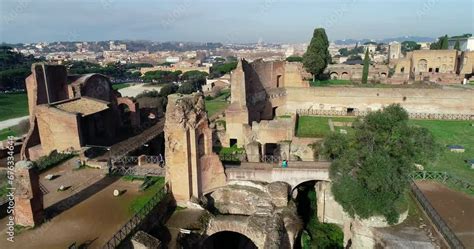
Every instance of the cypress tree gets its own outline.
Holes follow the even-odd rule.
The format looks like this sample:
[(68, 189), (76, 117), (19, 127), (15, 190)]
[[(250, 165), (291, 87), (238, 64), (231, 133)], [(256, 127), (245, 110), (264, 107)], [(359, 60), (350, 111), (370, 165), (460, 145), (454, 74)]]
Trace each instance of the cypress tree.
[(363, 65), (362, 79), (362, 83), (365, 84), (366, 84), (368, 80), (369, 66), (369, 62), (370, 62), (368, 49), (367, 48), (365, 55)]
[(308, 47), (306, 52), (303, 56), (303, 61), (302, 59), (303, 64), (307, 71), (313, 75), (313, 82), (316, 76), (322, 74), (327, 66), (331, 58), (328, 50), (329, 42), (324, 28), (315, 28), (312, 39)]
[(445, 50), (449, 48), (448, 41), (448, 37), (446, 34), (442, 39), (440, 43), (440, 49)]
[(456, 42), (454, 46), (454, 49), (460, 51), (460, 44), (459, 40), (456, 40)]

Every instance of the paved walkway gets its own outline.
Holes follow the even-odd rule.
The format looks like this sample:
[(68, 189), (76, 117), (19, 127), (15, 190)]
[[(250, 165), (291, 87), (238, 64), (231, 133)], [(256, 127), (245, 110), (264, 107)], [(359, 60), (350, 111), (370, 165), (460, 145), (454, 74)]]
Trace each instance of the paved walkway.
[(8, 128), (16, 125), (22, 121), (28, 119), (29, 116), (22, 116), (24, 117), (15, 118), (2, 121), (0, 121), (0, 130)]
[(145, 84), (141, 83), (140, 83), (124, 88), (118, 90), (122, 95), (124, 97), (135, 97), (139, 94), (144, 92), (145, 91), (151, 91), (155, 90), (159, 92), (162, 87), (160, 86), (145, 86)]

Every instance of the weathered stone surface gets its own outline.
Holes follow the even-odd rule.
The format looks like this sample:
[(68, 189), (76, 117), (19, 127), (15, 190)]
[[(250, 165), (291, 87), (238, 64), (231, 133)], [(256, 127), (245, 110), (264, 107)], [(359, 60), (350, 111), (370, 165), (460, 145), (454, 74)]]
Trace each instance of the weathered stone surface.
[(285, 234), (285, 230), (281, 216), (279, 214), (268, 216), (256, 215), (250, 216), (228, 215), (220, 215), (210, 218), (206, 231), (206, 236), (211, 236), (216, 233), (223, 231), (230, 231), (242, 234), (249, 238), (258, 248), (269, 249), (291, 248), (288, 242), (288, 238)]
[(288, 202), (288, 198), (290, 186), (287, 183), (283, 182), (274, 182), (272, 183), (271, 183), (266, 186), (267, 190), (267, 191), (271, 197), (273, 204), (277, 207), (283, 207), (287, 206)]
[(39, 186), (39, 177), (31, 161), (18, 161), (15, 166), (15, 191), (14, 200), (15, 204), (14, 208), (15, 216), (15, 224), (25, 226), (33, 227), (41, 223), (44, 217), (43, 202), (43, 195)]
[(134, 249), (161, 249), (162, 245), (160, 240), (148, 234), (143, 231), (139, 231), (132, 237), (131, 241)]
[(213, 200), (214, 207), (222, 214), (228, 214), (251, 215), (258, 213), (268, 214), (272, 213), (274, 209), (271, 196), (267, 193), (259, 189), (246, 186), (241, 186), (233, 185), (220, 188), (213, 192), (210, 196)]
[(209, 128), (209, 123), (203, 100), (202, 94), (196, 93), (189, 95), (184, 95), (174, 94), (168, 96), (168, 101), (165, 126), (164, 130), (165, 134), (165, 151), (167, 166), (166, 179), (170, 184), (173, 194), (178, 202), (182, 204), (186, 203), (191, 197), (199, 198), (203, 193), (207, 192), (211, 189), (225, 185), (225, 178), (224, 169), (217, 155), (212, 152), (212, 129)]

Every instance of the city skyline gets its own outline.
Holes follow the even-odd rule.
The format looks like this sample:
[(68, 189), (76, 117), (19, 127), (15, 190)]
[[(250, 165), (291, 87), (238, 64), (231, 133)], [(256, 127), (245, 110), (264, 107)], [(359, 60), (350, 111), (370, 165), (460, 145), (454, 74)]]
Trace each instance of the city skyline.
[(304, 0), (293, 2), (283, 0), (243, 1), (227, 1), (219, 2), (211, 0), (203, 1), (157, 1), (141, 0), (132, 2), (123, 0), (79, 1), (75, 0), (61, 1), (54, 0), (36, 1), (18, 1), (8, 0), (2, 2), (0, 6), (1, 19), (0, 26), (1, 42), (18, 43), (65, 41), (143, 40), (160, 41), (211, 42), (234, 43), (251, 43), (261, 41), (271, 43), (292, 43), (309, 42), (314, 27), (324, 27), (330, 40), (355, 39), (379, 39), (404, 36), (418, 36), (435, 38), (444, 34), (453, 35), (473, 32), (472, 20), (473, 4), (468, 0), (457, 1), (455, 5), (445, 0), (419, 0), (415, 1), (395, 0), (379, 2), (372, 0), (327, 1), (323, 0), (312, 2)]

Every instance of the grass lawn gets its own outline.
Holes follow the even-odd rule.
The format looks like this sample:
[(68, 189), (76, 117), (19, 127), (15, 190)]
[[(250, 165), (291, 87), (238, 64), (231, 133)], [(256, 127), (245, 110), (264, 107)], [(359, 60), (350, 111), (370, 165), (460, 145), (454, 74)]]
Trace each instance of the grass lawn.
[(328, 80), (322, 80), (310, 81), (310, 85), (314, 87), (322, 86), (339, 85), (353, 85), (354, 83), (350, 80), (331, 79), (330, 79)]
[(6, 140), (8, 137), (9, 136), (16, 136), (18, 135), (16, 131), (14, 129), (10, 128), (8, 128), (0, 130), (0, 141)]
[(215, 114), (220, 112), (227, 108), (229, 104), (226, 100), (230, 95), (230, 90), (223, 90), (220, 95), (216, 97), (211, 99), (205, 100), (205, 104), (207, 112), (208, 112), (208, 116), (211, 117)]
[[(472, 121), (452, 121), (430, 120), (411, 120), (410, 123), (419, 126), (424, 127), (430, 130), (438, 142), (442, 144), (443, 148), (443, 151), (438, 160), (429, 165), (424, 165), (425, 170), (434, 171), (445, 171), (452, 175), (462, 179), (464, 179), (472, 183), (474, 182), (474, 169), (470, 169), (469, 165), (464, 161), (470, 159), (474, 159), (474, 127), (471, 125)], [(462, 145), (465, 149), (465, 153), (454, 153), (449, 151), (446, 147), (448, 145)]]
[[(165, 184), (165, 180), (164, 177), (156, 177), (155, 176), (156, 180), (153, 185), (149, 186), (147, 189), (142, 192), (143, 194), (135, 198), (130, 205), (130, 212), (135, 213), (136, 213), (144, 207), (151, 199), (157, 192), (163, 188)], [(131, 180), (129, 179), (125, 178), (125, 180)]]
[(120, 83), (118, 84), (113, 84), (112, 87), (114, 90), (117, 90), (128, 87), (131, 85), (128, 83)]
[[(348, 117), (330, 117), (308, 116), (300, 116), (297, 122), (296, 136), (301, 137), (323, 137), (329, 134), (331, 131), (328, 122), (330, 118), (334, 121), (346, 122), (350, 122), (354, 120), (354, 118)], [(347, 130), (350, 134), (351, 127), (335, 127), (336, 130), (340, 130), (341, 128)]]
[(28, 102), (26, 93), (12, 93), (10, 94), (0, 94), (0, 121), (8, 120), (8, 119), (20, 117), (28, 115)]

